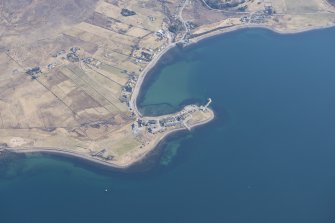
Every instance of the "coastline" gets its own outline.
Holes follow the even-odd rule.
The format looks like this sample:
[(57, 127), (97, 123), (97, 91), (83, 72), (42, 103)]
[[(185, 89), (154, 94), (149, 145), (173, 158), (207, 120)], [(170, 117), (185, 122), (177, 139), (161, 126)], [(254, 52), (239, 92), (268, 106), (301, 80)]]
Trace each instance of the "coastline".
[(283, 30), (273, 27), (265, 25), (252, 25), (248, 24), (246, 25), (241, 25), (229, 27), (222, 27), (221, 29), (208, 33), (201, 35), (201, 34), (198, 36), (190, 40), (190, 43), (186, 46), (190, 46), (194, 44), (198, 43), (203, 40), (205, 40), (228, 33), (240, 30), (247, 29), (264, 29), (269, 30), (275, 33), (283, 35), (297, 34), (306, 32), (319, 30), (331, 28), (335, 27), (335, 24), (334, 24), (327, 26), (321, 26), (307, 27), (297, 30)]
[[(117, 169), (126, 169), (142, 160), (155, 149), (161, 141), (169, 135), (179, 131), (186, 130), (185, 126), (180, 128), (174, 129), (166, 132), (160, 137), (152, 142), (152, 145), (148, 148), (142, 153), (130, 162), (125, 165), (120, 165), (116, 164), (100, 159), (95, 158), (88, 155), (81, 154), (65, 150), (58, 148), (31, 148), (27, 149), (23, 148), (14, 148), (4, 149), (10, 152), (21, 153), (42, 153), (55, 155), (59, 155), (78, 158), (82, 159), (101, 165)], [(270, 30), (276, 33), (283, 34), (283, 35), (300, 33), (310, 31), (322, 29), (330, 28), (335, 26), (334, 24), (328, 26), (312, 27), (308, 27), (297, 30), (282, 30), (272, 27), (265, 25), (241, 25), (230, 27), (223, 28), (212, 32), (201, 35), (201, 34), (190, 41), (191, 42), (185, 46), (187, 47), (208, 39), (212, 37), (231, 32), (243, 29), (254, 28), (258, 28)], [(175, 42), (167, 45), (167, 47), (165, 48), (150, 61), (145, 68), (140, 74), (129, 103), (134, 113), (139, 117), (143, 117), (143, 116), (138, 109), (137, 104), (137, 99), (140, 93), (143, 84), (148, 74), (157, 64), (162, 57), (181, 42)], [(206, 124), (214, 119), (215, 115), (213, 111), (209, 110), (211, 113), (211, 117), (208, 119), (190, 126), (192, 129), (202, 125)]]
[[(194, 45), (202, 41), (202, 40), (206, 40), (216, 36), (222, 35), (231, 32), (237, 31), (243, 29), (254, 29), (252, 28), (266, 29), (276, 33), (284, 35), (295, 34), (312, 31), (330, 28), (335, 27), (335, 24), (330, 25), (326, 26), (306, 27), (298, 30), (281, 30), (274, 27), (269, 26), (265, 25), (252, 25), (249, 24), (245, 25), (241, 25), (230, 27), (223, 27), (221, 29), (208, 33), (201, 35), (189, 40), (191, 41), (185, 46), (188, 47)], [(179, 42), (171, 43), (158, 54), (154, 58), (153, 60), (148, 63), (148, 64), (139, 76), (138, 80), (134, 89), (130, 102), (132, 108), (135, 113), (141, 117), (143, 116), (138, 109), (137, 104), (137, 99), (140, 93), (142, 84), (147, 76), (150, 72), (152, 68), (154, 68), (162, 57), (171, 50), (176, 47)]]
[[(3, 149), (3, 151), (18, 153), (27, 154), (39, 153), (43, 154), (58, 155), (66, 157), (73, 157), (77, 158), (107, 167), (115, 169), (120, 169), (125, 170), (134, 165), (140, 162), (144, 159), (168, 136), (179, 131), (188, 130), (184, 127), (181, 128), (178, 128), (164, 133), (159, 139), (155, 140), (153, 144), (150, 149), (148, 149), (143, 153), (137, 159), (132, 162), (125, 165), (119, 165), (100, 159), (95, 158), (81, 154), (73, 152), (69, 152), (69, 151), (58, 148), (21, 148), (19, 147), (7, 149)], [(191, 130), (195, 128), (208, 123), (212, 121), (215, 117), (214, 113), (210, 110), (212, 113), (210, 119), (197, 123), (189, 127)]]
[(161, 58), (169, 51), (174, 48), (177, 44), (178, 43), (171, 43), (158, 54), (153, 59), (153, 60), (148, 63), (148, 64), (139, 76), (134, 89), (129, 103), (130, 103), (131, 109), (132, 107), (134, 113), (140, 117), (142, 117), (143, 116), (138, 109), (137, 104), (137, 99), (140, 93), (142, 85), (149, 72), (156, 66)]

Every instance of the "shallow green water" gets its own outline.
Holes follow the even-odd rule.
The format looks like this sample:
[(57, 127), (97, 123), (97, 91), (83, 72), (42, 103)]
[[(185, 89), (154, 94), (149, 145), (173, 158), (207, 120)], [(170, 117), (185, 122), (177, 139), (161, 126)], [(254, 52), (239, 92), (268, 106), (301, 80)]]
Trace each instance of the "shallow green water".
[(295, 35), (281, 36), (265, 30), (243, 30), (205, 41), (196, 46), (171, 53), (154, 71), (147, 83), (139, 104), (145, 114), (160, 114), (177, 110), (185, 104), (196, 102), (203, 103), (210, 96), (214, 101), (212, 106), (217, 118), (212, 123), (189, 132), (184, 132), (170, 137), (162, 147), (166, 151), (147, 162), (153, 162), (153, 168), (145, 172), (125, 174), (100, 169), (75, 160), (36, 156), (25, 158), (12, 158), (10, 163), (0, 165), (0, 222), (191, 222), (268, 223), (335, 223), (335, 74), (334, 69), (335, 29), (323, 30)]

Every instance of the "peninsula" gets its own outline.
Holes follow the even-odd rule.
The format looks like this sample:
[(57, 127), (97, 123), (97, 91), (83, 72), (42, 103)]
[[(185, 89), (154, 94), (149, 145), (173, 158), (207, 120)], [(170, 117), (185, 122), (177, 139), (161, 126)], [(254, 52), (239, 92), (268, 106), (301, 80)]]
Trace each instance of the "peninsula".
[(2, 0), (0, 8), (0, 151), (24, 152), (39, 152), (60, 153), (79, 157), (118, 168), (125, 168), (139, 161), (155, 148), (160, 141), (170, 133), (181, 130), (190, 130), (196, 126), (205, 124), (214, 118), (214, 113), (209, 106), (213, 101), (209, 98), (205, 105), (187, 105), (178, 113), (155, 117), (146, 117), (139, 112), (136, 101), (146, 75), (163, 55), (177, 45), (186, 46), (211, 36), (243, 28), (256, 27), (268, 28), (280, 33), (292, 33), (321, 28), (332, 27), (335, 23), (335, 11), (332, 0), (237, 0), (110, 0), (61, 0), (57, 1), (47, 0)]

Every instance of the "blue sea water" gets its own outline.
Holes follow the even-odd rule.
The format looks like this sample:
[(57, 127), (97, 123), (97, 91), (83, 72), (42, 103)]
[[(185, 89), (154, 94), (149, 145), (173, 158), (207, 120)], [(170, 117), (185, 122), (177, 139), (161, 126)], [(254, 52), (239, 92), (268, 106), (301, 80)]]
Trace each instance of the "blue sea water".
[(137, 167), (139, 172), (124, 173), (101, 169), (75, 160), (36, 155), (13, 157), (0, 162), (0, 222), (51, 222), (164, 222), (291, 223), (335, 223), (335, 74), (334, 69), (335, 29), (321, 30), (292, 35), (281, 35), (262, 29), (246, 29), (207, 40), (185, 49), (175, 49), (162, 59), (149, 76), (141, 93), (139, 104), (144, 114), (161, 114), (175, 111), (189, 103), (204, 103), (209, 96), (213, 99), (212, 107), (216, 115), (215, 120), (190, 132), (181, 132), (169, 137), (160, 147), (160, 152), (145, 162), (152, 164), (150, 170)]

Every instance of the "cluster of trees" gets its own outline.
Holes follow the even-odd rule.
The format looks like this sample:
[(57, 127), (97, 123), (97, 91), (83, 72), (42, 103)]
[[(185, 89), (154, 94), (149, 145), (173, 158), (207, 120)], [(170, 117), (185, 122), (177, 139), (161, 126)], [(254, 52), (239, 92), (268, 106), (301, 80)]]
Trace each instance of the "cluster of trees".
[(178, 32), (184, 31), (184, 27), (182, 22), (180, 20), (176, 19), (176, 20), (172, 22), (170, 26), (168, 28), (169, 31), (175, 34), (180, 33)]
[(136, 12), (130, 10), (125, 8), (124, 7), (121, 11), (121, 15), (125, 16), (128, 17), (126, 16), (131, 16), (136, 15)]

